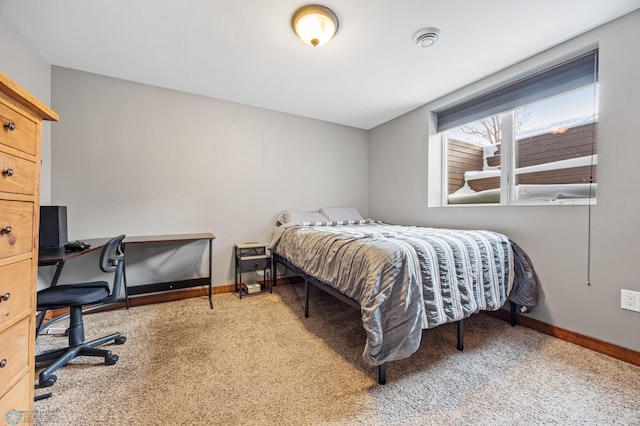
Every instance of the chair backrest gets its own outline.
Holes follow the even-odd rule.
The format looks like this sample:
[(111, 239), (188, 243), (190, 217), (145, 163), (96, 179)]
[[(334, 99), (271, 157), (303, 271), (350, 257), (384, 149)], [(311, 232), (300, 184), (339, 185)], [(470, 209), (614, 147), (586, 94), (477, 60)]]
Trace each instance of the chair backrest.
[(120, 236), (113, 238), (106, 243), (102, 250), (100, 258), (100, 269), (105, 272), (115, 272), (111, 295), (105, 300), (102, 302), (109, 303), (117, 301), (119, 297), (122, 285), (124, 262), (124, 252), (122, 248), (122, 242), (126, 235), (120, 235)]

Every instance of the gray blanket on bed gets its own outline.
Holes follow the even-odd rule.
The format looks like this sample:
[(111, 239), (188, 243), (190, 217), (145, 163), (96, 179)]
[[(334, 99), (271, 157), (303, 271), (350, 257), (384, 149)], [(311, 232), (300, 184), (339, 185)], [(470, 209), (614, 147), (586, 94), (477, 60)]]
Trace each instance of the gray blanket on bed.
[[(362, 359), (370, 365), (379, 365), (385, 362), (408, 357), (419, 348), (423, 328), (432, 328), (445, 323), (458, 321), (482, 310), (497, 310), (506, 302), (514, 283), (514, 251), (508, 238), (501, 234), (488, 231), (469, 231), (390, 225), (367, 221), (352, 225), (328, 224), (303, 226), (282, 226), (274, 232), (273, 250), (306, 273), (333, 287), (360, 304), (363, 327), (368, 334)], [(530, 280), (516, 283), (520, 292), (537, 292), (537, 283)], [(519, 255), (520, 266), (529, 260)]]
[(509, 296), (509, 300), (522, 308), (522, 312), (527, 312), (533, 307), (537, 305), (539, 293), (540, 280), (527, 254), (515, 242), (511, 241), (512, 248), (514, 253), (514, 273), (515, 275), (514, 286)]

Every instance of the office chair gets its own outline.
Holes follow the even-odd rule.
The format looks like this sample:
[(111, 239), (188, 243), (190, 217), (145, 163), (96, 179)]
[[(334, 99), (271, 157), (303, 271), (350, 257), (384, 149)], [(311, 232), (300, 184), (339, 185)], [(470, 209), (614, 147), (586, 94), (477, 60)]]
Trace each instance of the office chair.
[(82, 306), (90, 304), (106, 304), (116, 302), (119, 296), (122, 282), (124, 262), (124, 256), (121, 244), (126, 235), (120, 235), (107, 242), (101, 251), (99, 267), (103, 272), (115, 272), (111, 291), (107, 281), (99, 281), (56, 286), (41, 290), (37, 294), (37, 311), (44, 311), (68, 307), (70, 311), (70, 321), (68, 331), (69, 347), (51, 351), (36, 356), (36, 362), (55, 360), (39, 374), (39, 387), (47, 387), (53, 385), (58, 379), (53, 373), (70, 362), (74, 358), (78, 356), (90, 356), (103, 357), (106, 365), (113, 365), (118, 361), (118, 357), (109, 350), (96, 348), (110, 340), (117, 344), (123, 344), (127, 339), (118, 332), (89, 342), (85, 342)]

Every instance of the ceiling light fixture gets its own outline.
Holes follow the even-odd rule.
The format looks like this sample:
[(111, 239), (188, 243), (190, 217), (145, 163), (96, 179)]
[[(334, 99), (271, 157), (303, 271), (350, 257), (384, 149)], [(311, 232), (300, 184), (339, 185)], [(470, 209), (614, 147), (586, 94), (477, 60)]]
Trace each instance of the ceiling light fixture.
[(339, 23), (337, 16), (332, 10), (322, 5), (313, 4), (299, 8), (294, 14), (292, 18), (292, 26), (294, 31), (303, 42), (314, 47), (320, 46), (328, 41), (334, 36), (338, 29)]
[(440, 37), (440, 30), (437, 28), (426, 28), (417, 32), (414, 36), (414, 41), (418, 46), (423, 48), (430, 47), (438, 41)]

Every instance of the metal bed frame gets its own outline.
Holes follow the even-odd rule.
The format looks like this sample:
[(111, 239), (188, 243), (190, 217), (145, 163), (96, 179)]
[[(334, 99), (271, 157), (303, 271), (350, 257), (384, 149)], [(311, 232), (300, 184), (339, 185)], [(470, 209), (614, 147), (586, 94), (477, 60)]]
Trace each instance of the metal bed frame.
[[(303, 270), (296, 266), (290, 263), (287, 259), (272, 251), (272, 260), (271, 264), (272, 270), (272, 277), (276, 277), (276, 273), (277, 263), (281, 264), (304, 279), (305, 287), (304, 318), (309, 318), (309, 284), (311, 284), (341, 301), (356, 309), (360, 310), (360, 304), (353, 299), (345, 295), (329, 285), (308, 274)], [(464, 337), (464, 319), (457, 322), (457, 349), (462, 351), (464, 347), (463, 343)], [(378, 366), (378, 383), (383, 386), (386, 382), (387, 368), (386, 362)], [(516, 304), (510, 301), (510, 322), (511, 326), (516, 326)]]

